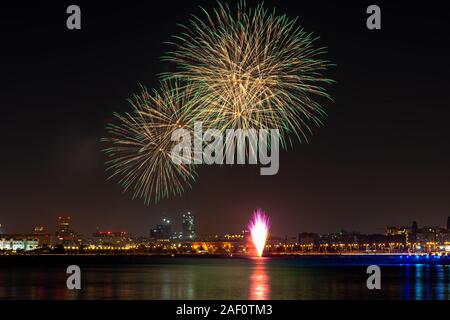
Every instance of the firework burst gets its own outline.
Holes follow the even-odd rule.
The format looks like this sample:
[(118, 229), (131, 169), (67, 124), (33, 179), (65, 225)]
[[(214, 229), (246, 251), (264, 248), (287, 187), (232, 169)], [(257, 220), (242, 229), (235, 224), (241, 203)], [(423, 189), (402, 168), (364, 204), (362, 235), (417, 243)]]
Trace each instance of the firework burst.
[(182, 192), (194, 179), (195, 173), (191, 165), (186, 165), (183, 158), (178, 165), (171, 157), (171, 151), (177, 142), (171, 140), (172, 132), (178, 128), (192, 129), (194, 121), (201, 121), (204, 128), (225, 129), (280, 129), (281, 143), (285, 148), (291, 136), (296, 136), (302, 141), (306, 140), (311, 130), (311, 124), (320, 125), (325, 112), (317, 100), (321, 98), (330, 98), (324, 86), (333, 82), (321, 74), (332, 64), (321, 58), (325, 49), (315, 47), (316, 36), (306, 32), (298, 25), (297, 20), (268, 10), (261, 4), (253, 9), (248, 9), (242, 0), (234, 12), (225, 4), (218, 3), (218, 8), (210, 14), (204, 10), (204, 18), (194, 17), (183, 33), (174, 37), (175, 49), (164, 56), (163, 60), (171, 62), (178, 66), (175, 72), (162, 75), (161, 89), (150, 92), (145, 89), (130, 100), (134, 110), (124, 115), (115, 114), (118, 123), (108, 125), (109, 138), (102, 139), (110, 145), (103, 151), (111, 158), (107, 163), (107, 170), (112, 172), (110, 178), (117, 177), (125, 190), (132, 190), (134, 197), (144, 198), (147, 204), (153, 199), (157, 201)]
[(253, 243), (257, 251), (259, 257), (261, 257), (266, 243), (270, 226), (269, 222), (269, 218), (267, 217), (262, 209), (259, 209), (254, 212), (252, 220), (249, 223), (248, 228), (249, 228)]
[(101, 140), (110, 145), (103, 151), (111, 158), (107, 163), (107, 170), (112, 172), (109, 178), (118, 177), (125, 191), (131, 189), (133, 193), (133, 198), (139, 197), (144, 198), (147, 205), (152, 199), (156, 202), (163, 198), (181, 193), (194, 179), (195, 175), (192, 166), (184, 164), (183, 159), (181, 164), (176, 164), (172, 161), (171, 154), (173, 146), (177, 143), (171, 140), (172, 132), (177, 128), (192, 128), (192, 118), (186, 110), (191, 100), (189, 87), (182, 86), (177, 82), (162, 81), (160, 91), (150, 92), (143, 87), (141, 93), (129, 100), (134, 109), (132, 113), (123, 115), (115, 114), (118, 124), (109, 124), (107, 128), (110, 137)]
[(163, 60), (175, 63), (178, 67), (175, 72), (163, 74), (163, 78), (176, 78), (193, 83), (201, 108), (197, 110), (197, 117), (217, 128), (236, 128), (280, 129), (283, 138), (287, 138), (289, 133), (294, 133), (301, 140), (307, 139), (311, 123), (320, 125), (325, 112), (316, 99), (322, 97), (331, 98), (323, 86), (333, 82), (320, 74), (330, 66), (329, 62), (320, 58), (324, 52), (324, 48), (315, 48), (314, 43), (317, 38), (303, 30), (297, 23), (297, 19), (291, 19), (284, 15), (277, 15), (275, 10), (269, 11), (261, 4), (254, 9), (247, 9), (244, 0), (238, 4), (236, 12), (232, 12), (226, 4), (218, 3), (218, 7), (211, 15), (204, 10), (204, 18), (194, 16), (182, 34), (174, 37), (175, 49), (164, 56)]

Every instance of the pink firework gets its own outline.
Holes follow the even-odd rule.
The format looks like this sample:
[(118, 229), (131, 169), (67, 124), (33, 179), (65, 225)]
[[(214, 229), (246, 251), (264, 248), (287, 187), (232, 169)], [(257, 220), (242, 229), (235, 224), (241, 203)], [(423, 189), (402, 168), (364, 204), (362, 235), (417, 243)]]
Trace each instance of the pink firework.
[(249, 223), (248, 227), (250, 231), (253, 243), (257, 251), (259, 257), (261, 257), (266, 243), (270, 226), (269, 223), (269, 218), (265, 214), (265, 213), (262, 209), (258, 209), (254, 212), (252, 220)]

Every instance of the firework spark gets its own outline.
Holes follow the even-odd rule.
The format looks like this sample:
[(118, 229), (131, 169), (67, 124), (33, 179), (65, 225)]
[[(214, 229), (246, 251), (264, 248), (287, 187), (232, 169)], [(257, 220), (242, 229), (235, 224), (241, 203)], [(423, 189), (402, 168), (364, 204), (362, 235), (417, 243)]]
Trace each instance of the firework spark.
[(266, 243), (270, 226), (269, 222), (269, 218), (265, 215), (264, 210), (259, 209), (254, 212), (252, 220), (249, 223), (248, 227), (250, 231), (253, 243), (257, 251), (259, 257), (261, 257)]
[(329, 62), (320, 58), (324, 52), (324, 48), (315, 48), (314, 44), (317, 38), (310, 33), (305, 32), (297, 23), (297, 19), (291, 19), (284, 15), (277, 15), (275, 10), (269, 11), (261, 4), (254, 9), (247, 9), (244, 0), (238, 4), (236, 12), (232, 12), (226, 4), (218, 3), (218, 7), (211, 15), (204, 10), (204, 19), (194, 16), (183, 33), (174, 37), (175, 50), (167, 53), (162, 59), (174, 63), (179, 67), (176, 72), (163, 74), (163, 78), (175, 78), (192, 82), (201, 106), (197, 116), (205, 122), (210, 121), (215, 128), (239, 128), (280, 129), (284, 138), (290, 133), (295, 133), (300, 140), (306, 139), (312, 123), (320, 125), (325, 112), (321, 106), (315, 99), (320, 97), (331, 98), (322, 85), (334, 82), (320, 74), (330, 66)]
[(185, 110), (190, 102), (190, 88), (181, 86), (178, 82), (162, 81), (161, 90), (150, 92), (144, 88), (140, 94), (133, 97), (130, 102), (134, 110), (133, 114), (128, 113), (124, 115), (115, 114), (118, 124), (109, 124), (107, 128), (110, 136), (102, 140), (110, 145), (103, 151), (112, 159), (107, 162), (107, 170), (112, 171), (110, 178), (119, 177), (119, 182), (125, 190), (133, 189), (133, 198), (139, 197), (144, 199), (147, 204), (153, 199), (157, 202), (172, 195), (179, 194), (194, 180), (195, 175), (192, 166), (184, 164), (183, 159), (181, 164), (176, 164), (172, 161), (171, 154), (172, 148), (177, 142), (171, 140), (172, 133), (175, 129), (192, 127), (191, 115)]

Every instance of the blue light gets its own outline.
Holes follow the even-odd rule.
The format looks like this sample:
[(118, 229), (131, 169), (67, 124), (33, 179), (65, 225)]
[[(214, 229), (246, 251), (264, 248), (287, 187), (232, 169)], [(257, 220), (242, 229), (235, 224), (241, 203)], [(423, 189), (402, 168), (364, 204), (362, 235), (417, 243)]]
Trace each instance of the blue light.
[(402, 257), (404, 256), (400, 256), (400, 259), (404, 258)]
[(419, 256), (418, 255), (414, 256), (417, 258), (415, 259), (419, 259)]

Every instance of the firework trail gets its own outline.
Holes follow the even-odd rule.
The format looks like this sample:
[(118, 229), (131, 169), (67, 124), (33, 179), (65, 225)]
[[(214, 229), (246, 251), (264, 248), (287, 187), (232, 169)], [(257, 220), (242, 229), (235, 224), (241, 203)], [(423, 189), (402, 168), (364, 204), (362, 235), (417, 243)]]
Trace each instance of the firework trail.
[[(125, 191), (131, 189), (133, 193), (133, 198), (143, 198), (147, 204), (153, 199), (156, 203), (163, 198), (182, 193), (194, 179), (195, 173), (192, 166), (183, 163), (175, 164), (172, 160), (171, 155), (172, 147), (178, 143), (171, 140), (172, 133), (175, 129), (192, 127), (192, 117), (184, 110), (190, 102), (190, 88), (181, 86), (178, 82), (162, 81), (161, 90), (150, 92), (142, 87), (142, 92), (129, 100), (134, 109), (134, 113), (122, 115), (115, 114), (118, 124), (109, 124), (107, 128), (110, 138), (101, 139), (110, 146), (103, 150), (110, 159), (107, 163), (107, 170), (112, 172), (109, 178), (119, 177), (119, 182), (123, 187)], [(178, 156), (183, 157), (184, 153)]]
[(269, 222), (269, 218), (267, 217), (262, 209), (258, 209), (254, 212), (252, 220), (249, 223), (248, 228), (250, 231), (253, 243), (257, 251), (259, 257), (261, 257), (266, 243), (270, 226)]
[(288, 134), (293, 133), (302, 141), (307, 139), (311, 124), (320, 125), (325, 112), (316, 99), (322, 97), (331, 99), (323, 85), (334, 82), (320, 74), (330, 66), (329, 62), (320, 58), (324, 52), (324, 48), (314, 48), (314, 43), (317, 38), (310, 33), (306, 33), (297, 23), (297, 19), (291, 19), (284, 15), (277, 15), (275, 10), (269, 11), (261, 4), (254, 9), (247, 9), (245, 2), (241, 0), (235, 13), (225, 4), (218, 3), (218, 7), (210, 14), (204, 10), (204, 18), (193, 17), (183, 33), (174, 37), (175, 49), (164, 56), (163, 60), (175, 63), (178, 67), (175, 72), (163, 74), (163, 78), (175, 78), (192, 83), (201, 107), (198, 111), (197, 117), (217, 128), (266, 129), (280, 129), (284, 140), (289, 139)]

